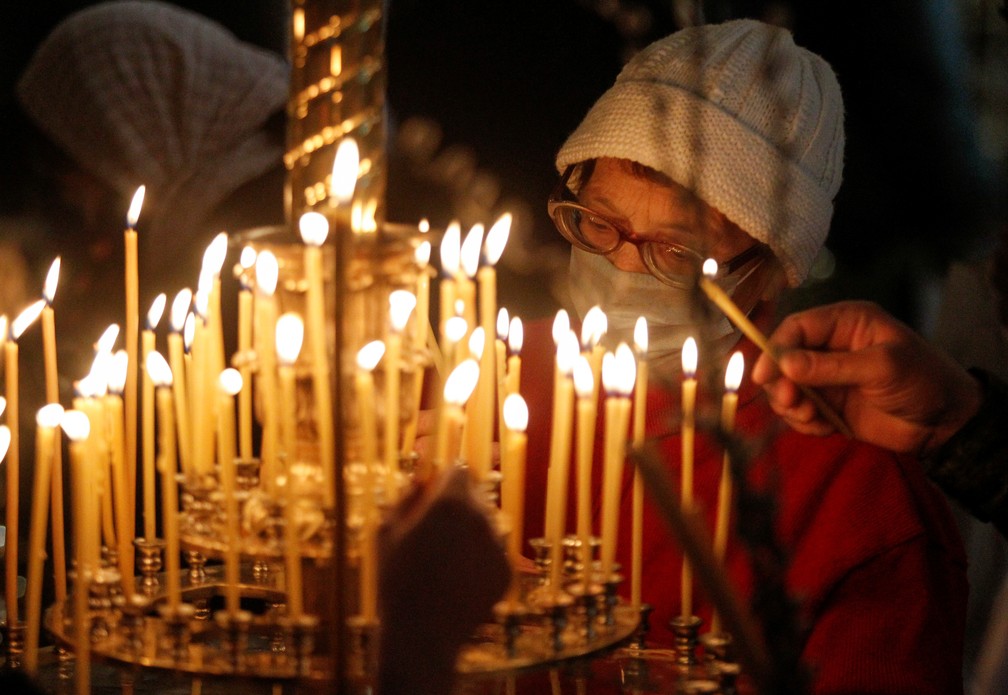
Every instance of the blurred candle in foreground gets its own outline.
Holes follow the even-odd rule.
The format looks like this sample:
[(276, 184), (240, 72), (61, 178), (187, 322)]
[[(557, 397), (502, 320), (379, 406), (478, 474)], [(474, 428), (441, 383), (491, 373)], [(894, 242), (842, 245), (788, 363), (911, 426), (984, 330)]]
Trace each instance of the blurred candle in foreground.
[(92, 575), (96, 568), (91, 563), (90, 545), (97, 544), (97, 516), (93, 514), (92, 502), (94, 491), (92, 487), (91, 462), (87, 460), (87, 443), (90, 433), (90, 422), (87, 415), (77, 410), (67, 410), (62, 417), (61, 425), (69, 440), (69, 453), (73, 485), (73, 513), (76, 568), (73, 596), (74, 655), (75, 659), (74, 672), (76, 691), (78, 695), (90, 694), (90, 649), (91, 615), (89, 609), (89, 587)]
[(244, 461), (253, 458), (252, 373), (252, 320), (253, 304), (252, 285), (249, 276), (255, 265), (257, 253), (253, 247), (245, 245), (240, 255), (238, 277), (239, 282), (238, 303), (238, 368), (246, 387), (240, 392), (238, 405), (239, 455)]
[(186, 379), (184, 331), (192, 298), (192, 291), (186, 288), (177, 293), (172, 303), (170, 314), (170, 330), (167, 339), (170, 368), (173, 376), (171, 386), (173, 394), (177, 435), (177, 449), (183, 474), (188, 478), (192, 475), (191, 440), (188, 401), (188, 392)]
[(29, 548), (27, 574), (26, 607), (25, 671), (33, 675), (37, 673), (41, 615), (43, 575), (49, 506), (53, 458), (60, 424), (64, 410), (58, 403), (50, 403), (39, 410), (36, 417), (36, 438), (33, 494), (29, 532)]
[(288, 615), (294, 621), (303, 614), (302, 574), (299, 529), (293, 471), (295, 462), (296, 434), (296, 388), (294, 367), (301, 349), (304, 335), (302, 321), (296, 314), (286, 313), (276, 321), (276, 352), (280, 367), (280, 408), (282, 415), (282, 448), (286, 456), (285, 475), (285, 514), (284, 537), (285, 576), (287, 585)]

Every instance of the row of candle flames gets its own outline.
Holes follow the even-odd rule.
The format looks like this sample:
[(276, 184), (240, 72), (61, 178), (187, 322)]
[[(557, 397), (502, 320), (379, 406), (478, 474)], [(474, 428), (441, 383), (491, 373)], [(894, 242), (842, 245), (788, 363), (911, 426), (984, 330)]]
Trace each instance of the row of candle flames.
[[(152, 303), (143, 332), (138, 331), (136, 229), (144, 188), (138, 190), (127, 217), (125, 349), (114, 352), (119, 327), (111, 325), (98, 342), (92, 371), (78, 382), (72, 411), (58, 405), (53, 301), (60, 261), (54, 261), (41, 299), (13, 320), (5, 334), (6, 425), (0, 426), (0, 448), (6, 449), (7, 495), (6, 603), (8, 625), (17, 625), (18, 421), (18, 338), (41, 315), (48, 404), (38, 412), (26, 601), (24, 667), (32, 674), (37, 669), (45, 541), (51, 512), (56, 599), (82, 635), (89, 627), (88, 585), (103, 565), (102, 538), (127, 598), (138, 591), (133, 569), (135, 547), (158, 547), (155, 471), (159, 472), (165, 573), (159, 584), (168, 615), (183, 605), (180, 559), (185, 539), (217, 537), (224, 566), (224, 608), (230, 616), (240, 611), (241, 561), (249, 546), (253, 496), (238, 494), (240, 463), (258, 460), (258, 494), (280, 503), (283, 533), (255, 554), (282, 557), (286, 613), (294, 621), (303, 614), (302, 556), (332, 550), (325, 536), (336, 489), (322, 250), (333, 218), (337, 233), (353, 233), (354, 226), (340, 212), (351, 198), (359, 163), (355, 144), (348, 138), (340, 144), (332, 176), (330, 217), (311, 211), (301, 217), (306, 317), (280, 311), (275, 293), (280, 267), (272, 251), (243, 248), (239, 262), (238, 351), (226, 367), (221, 316), (221, 275), (229, 242), (222, 232), (207, 248), (197, 291), (181, 290), (172, 301), (167, 360), (156, 348), (155, 331), (168, 301), (163, 293)], [(488, 231), (476, 224), (463, 239), (458, 224), (450, 224), (440, 241), (440, 327), (430, 327), (430, 243), (423, 223), (414, 241), (415, 287), (390, 292), (386, 335), (359, 348), (353, 382), (356, 448), (344, 473), (359, 574), (359, 618), (368, 624), (377, 621), (376, 533), (382, 509), (395, 502), (409, 478), (400, 465), (415, 449), (424, 369), (404, 383), (401, 365), (421, 354), (439, 377), (434, 457), (412, 471), (421, 477), (463, 460), (476, 481), (499, 486), (500, 516), (509, 556), (516, 565), (523, 551), (524, 482), (528, 409), (520, 393), (522, 322), (496, 306), (495, 265), (504, 249), (512, 219), (506, 213)], [(642, 443), (648, 375), (646, 322), (638, 320), (633, 349), (623, 343), (612, 353), (601, 347), (607, 317), (596, 307), (584, 318), (580, 340), (562, 310), (552, 326), (557, 348), (543, 546), (551, 557), (536, 596), (525, 596), (520, 581), (513, 582), (505, 603), (557, 603), (566, 592), (563, 554), (572, 443), (576, 468), (576, 534), (582, 567), (599, 569), (580, 573), (581, 591), (614, 575), (619, 497), (627, 439)], [(693, 406), (696, 393), (696, 345), (690, 338), (683, 349), (682, 503), (692, 505)], [(69, 440), (76, 569), (72, 610), (68, 603), (63, 536), (60, 427)], [(601, 542), (594, 538), (591, 526), (591, 474), (598, 399), (605, 392)], [(311, 457), (298, 450), (298, 380), (308, 364), (316, 446)], [(642, 482), (635, 478), (631, 604), (641, 606), (640, 574)], [(179, 482), (185, 493), (215, 491), (221, 508), (204, 523), (179, 505)], [(731, 429), (742, 370), (741, 353), (729, 361), (721, 426)], [(731, 477), (723, 474), (715, 541), (716, 554), (724, 553)], [(143, 537), (134, 539), (137, 461), (141, 463)], [(75, 639), (78, 682), (87, 679), (88, 640)], [(692, 581), (684, 561), (683, 616), (692, 613)], [(383, 363), (385, 392), (377, 395), (373, 373)], [(493, 471), (492, 441), (500, 441), (500, 472)], [(258, 458), (253, 453), (253, 419), (262, 432)], [(305, 338), (310, 350), (299, 362)]]

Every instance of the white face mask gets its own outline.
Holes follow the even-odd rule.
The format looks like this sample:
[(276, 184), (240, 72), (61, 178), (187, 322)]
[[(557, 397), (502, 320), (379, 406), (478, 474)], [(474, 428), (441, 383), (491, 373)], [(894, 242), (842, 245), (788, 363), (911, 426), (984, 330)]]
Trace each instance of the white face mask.
[[(652, 369), (658, 372), (678, 371), (681, 367), (679, 354), (686, 337), (700, 333), (698, 323), (703, 317), (693, 312), (692, 290), (673, 287), (662, 282), (649, 273), (638, 273), (619, 270), (604, 256), (584, 251), (574, 247), (571, 252), (569, 271), (571, 297), (574, 309), (582, 319), (591, 307), (599, 305), (606, 314), (609, 323), (604, 343), (613, 347), (621, 341), (632, 344), (634, 327), (638, 317), (643, 316), (648, 322), (648, 359)], [(718, 315), (713, 325), (705, 328), (703, 334), (708, 340), (727, 341), (734, 343), (739, 334), (724, 316)], [(729, 275), (719, 279), (718, 283), (730, 296), (754, 268), (742, 275)]]

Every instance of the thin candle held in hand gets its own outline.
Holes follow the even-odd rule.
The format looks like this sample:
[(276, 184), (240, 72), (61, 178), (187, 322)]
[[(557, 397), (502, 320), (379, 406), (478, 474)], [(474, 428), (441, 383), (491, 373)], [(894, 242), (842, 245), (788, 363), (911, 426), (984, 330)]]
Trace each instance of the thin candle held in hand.
[[(709, 257), (703, 264), (703, 274), (699, 281), (700, 287), (707, 296), (745, 336), (755, 344), (775, 363), (779, 363), (779, 356), (767, 338), (734, 303), (730, 297), (715, 281), (718, 269), (717, 261)], [(849, 438), (853, 438), (853, 433), (837, 412), (816, 391), (804, 385), (798, 384), (799, 389), (815, 406), (820, 414), (840, 433)]]

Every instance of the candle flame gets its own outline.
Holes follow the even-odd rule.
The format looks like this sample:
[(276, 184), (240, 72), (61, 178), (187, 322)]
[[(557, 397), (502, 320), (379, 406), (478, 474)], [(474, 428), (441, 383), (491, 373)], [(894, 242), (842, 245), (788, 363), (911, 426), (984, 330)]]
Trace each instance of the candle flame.
[(615, 354), (615, 362), (617, 366), (618, 381), (617, 390), (620, 395), (625, 397), (629, 397), (633, 391), (636, 378), (636, 361), (634, 357), (633, 350), (625, 343), (620, 343), (617, 347)]
[(702, 265), (702, 271), (703, 275), (709, 278), (713, 278), (717, 275), (718, 269), (718, 264), (714, 258), (707, 258)]
[(296, 362), (302, 346), (304, 335), (304, 325), (301, 317), (293, 313), (285, 313), (277, 320), (275, 329), (276, 349), (278, 359), (282, 364), (291, 365)]
[(568, 377), (572, 372), (575, 360), (580, 353), (579, 348), (579, 343), (576, 334), (572, 331), (568, 330), (566, 334), (561, 338), (557, 346), (556, 365), (561, 374)]
[(689, 379), (693, 378), (696, 372), (698, 356), (696, 342), (693, 337), (688, 337), (684, 342), (682, 349), (682, 369), (685, 377)]
[(8, 329), (8, 320), (6, 314), (2, 314), (4, 315), (0, 315), (0, 346), (7, 340), (9, 334)]
[(454, 303), (453, 307), (455, 312), (455, 316), (463, 316), (465, 309), (465, 302), (461, 299), (457, 299)]
[(240, 372), (236, 369), (232, 368), (226, 368), (220, 372), (218, 379), (218, 388), (225, 394), (229, 396), (234, 396), (238, 394), (242, 388), (243, 384), (243, 379)]
[(257, 256), (257, 252), (252, 246), (246, 245), (242, 250), (239, 259), (239, 264), (243, 270), (250, 270), (255, 264)]
[(612, 395), (617, 391), (618, 383), (617, 365), (615, 359), (615, 355), (611, 352), (607, 352), (603, 355), (601, 376), (603, 387), (608, 395)]
[(11, 440), (11, 433), (9, 427), (6, 425), (0, 425), (0, 462), (5, 458), (8, 451)]
[(418, 224), (418, 231), (422, 234), (427, 234), (430, 230), (430, 224), (428, 219), (422, 218)]
[(487, 264), (493, 266), (498, 262), (505, 248), (509, 235), (512, 222), (512, 214), (506, 212), (492, 225), (486, 236), (484, 254)]
[(360, 166), (360, 157), (358, 145), (354, 139), (349, 137), (344, 137), (340, 142), (337, 148), (334, 160), (330, 189), (330, 194), (335, 200), (337, 204), (344, 204), (350, 201), (354, 193)]
[(188, 312), (192, 301), (192, 291), (187, 288), (182, 288), (176, 295), (173, 301), (170, 316), (171, 329), (177, 333), (183, 330)]
[(641, 316), (636, 320), (634, 331), (634, 343), (637, 354), (643, 358), (647, 352), (649, 339), (647, 321), (645, 317)]
[(444, 274), (450, 277), (457, 275), (459, 269), (461, 248), (460, 247), (460, 224), (456, 221), (451, 221), (445, 231), (441, 241), (439, 250), (440, 254), (441, 267)]
[(136, 189), (127, 213), (127, 224), (130, 229), (135, 227), (139, 218), (145, 195), (146, 186), (142, 185)]
[(166, 293), (160, 293), (153, 302), (147, 314), (147, 326), (149, 330), (155, 330), (163, 314), (166, 304)]
[(448, 319), (445, 323), (445, 337), (452, 343), (458, 343), (464, 337), (468, 330), (468, 325), (465, 319), (460, 316), (455, 316)]
[(0, 396), (0, 416), (2, 416), (6, 408), (6, 403), (7, 403), (6, 399), (2, 396)]
[(329, 232), (329, 222), (327, 218), (320, 213), (313, 211), (303, 213), (299, 221), (299, 228), (302, 240), (307, 245), (317, 247), (323, 246)]
[(608, 327), (607, 316), (601, 308), (596, 305), (587, 311), (582, 322), (581, 344), (584, 350), (592, 349), (600, 342), (602, 337), (606, 332)]
[(190, 351), (194, 339), (195, 323), (196, 318), (194, 312), (189, 312), (186, 317), (183, 329), (183, 334), (184, 348), (186, 352)]
[(58, 255), (53, 261), (47, 274), (43, 291), (43, 297), (48, 305), (52, 305), (58, 284), (61, 264), (61, 259)]
[(410, 316), (416, 305), (416, 296), (412, 293), (406, 290), (396, 290), (390, 293), (389, 300), (389, 308), (391, 327), (393, 331), (400, 333), (404, 330)]
[(207, 247), (203, 255), (202, 270), (208, 272), (214, 277), (219, 276), (226, 258), (228, 243), (228, 238), (226, 232), (219, 232), (213, 239)]
[(566, 310), (560, 308), (556, 315), (552, 327), (552, 337), (555, 345), (559, 345), (560, 339), (570, 331), (570, 321), (569, 316)]
[(129, 357), (127, 351), (123, 350), (118, 350), (105, 364), (105, 370), (104, 375), (107, 385), (108, 390), (117, 394), (122, 394), (124, 390), (127, 377)]
[(39, 409), (36, 415), (36, 422), (38, 427), (43, 428), (55, 428), (59, 427), (65, 409), (59, 403), (50, 403)]
[(485, 347), (486, 338), (484, 328), (481, 326), (475, 328), (470, 335), (468, 343), (469, 352), (477, 360), (481, 358)]
[(375, 340), (368, 343), (359, 350), (357, 354), (356, 360), (358, 367), (364, 371), (372, 372), (383, 356), (385, 351), (385, 344), (380, 340)]
[(447, 403), (461, 407), (466, 403), (475, 388), (479, 375), (479, 366), (476, 360), (469, 358), (460, 363), (449, 375), (445, 382), (444, 393), (444, 398)]
[(63, 414), (61, 421), (61, 426), (69, 439), (74, 442), (80, 442), (85, 440), (89, 437), (90, 431), (90, 422), (88, 417), (84, 412), (76, 410), (66, 410)]
[(99, 338), (95, 346), (96, 352), (105, 352), (110, 353), (112, 352), (120, 331), (119, 325), (114, 323), (109, 325)]
[(573, 371), (573, 376), (575, 391), (579, 398), (587, 398), (592, 396), (594, 392), (594, 377), (590, 363), (584, 355), (578, 355), (575, 361)]
[(744, 358), (741, 351), (735, 351), (730, 358), (726, 369), (725, 378), (725, 387), (727, 391), (733, 392), (737, 392), (741, 383), (744, 370)]
[(529, 417), (529, 412), (526, 402), (522, 396), (518, 394), (511, 394), (506, 397), (503, 406), (503, 416), (505, 425), (510, 431), (517, 432), (523, 432), (527, 429)]
[(516, 316), (511, 319), (508, 332), (508, 348), (510, 353), (515, 355), (520, 354), (523, 344), (524, 333), (522, 320)]
[(76, 394), (82, 398), (95, 398), (104, 394), (107, 387), (95, 374), (90, 373), (74, 383)]
[(17, 341), (20, 337), (40, 315), (46, 304), (45, 300), (40, 299), (30, 305), (20, 313), (10, 325), (10, 336), (12, 340)]
[(275, 255), (270, 250), (264, 250), (258, 254), (255, 266), (257, 287), (264, 294), (271, 297), (275, 291), (277, 285), (279, 269), (278, 262)]
[(419, 243), (414, 252), (414, 259), (416, 263), (421, 269), (425, 268), (429, 263), (431, 252), (431, 244), (429, 240), (425, 240)]
[(503, 307), (501, 307), (498, 312), (496, 323), (496, 332), (497, 338), (503, 342), (507, 341), (509, 324), (509, 315), (507, 309)]
[(151, 381), (155, 387), (167, 387), (172, 385), (173, 381), (173, 375), (170, 366), (162, 354), (155, 350), (148, 353), (145, 363), (146, 369)]
[(194, 298), (193, 307), (196, 315), (205, 321), (207, 319), (209, 310), (209, 290), (201, 287), (197, 291), (197, 292)]
[(460, 262), (463, 270), (467, 277), (472, 278), (476, 275), (478, 267), (484, 232), (484, 225), (477, 223), (472, 226), (461, 245), (460, 252)]

